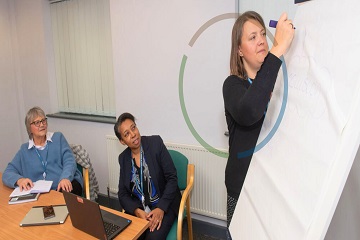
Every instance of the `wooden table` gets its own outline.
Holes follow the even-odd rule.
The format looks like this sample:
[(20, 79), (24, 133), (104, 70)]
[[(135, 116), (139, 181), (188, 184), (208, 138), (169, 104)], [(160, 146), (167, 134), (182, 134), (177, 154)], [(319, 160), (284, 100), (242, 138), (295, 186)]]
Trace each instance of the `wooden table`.
[[(95, 238), (73, 227), (69, 215), (64, 224), (54, 225), (20, 227), (19, 225), (22, 220), (30, 209), (35, 206), (66, 204), (62, 193), (53, 190), (48, 193), (44, 193), (40, 195), (38, 201), (10, 205), (8, 204), (9, 196), (13, 190), (2, 184), (2, 175), (0, 172), (0, 239), (77, 239), (75, 240), (84, 239), (95, 239)], [(101, 208), (116, 214), (132, 220), (131, 224), (115, 238), (116, 240), (125, 239), (123, 240), (136, 239), (148, 228), (148, 221), (136, 217), (108, 208), (101, 206)]]

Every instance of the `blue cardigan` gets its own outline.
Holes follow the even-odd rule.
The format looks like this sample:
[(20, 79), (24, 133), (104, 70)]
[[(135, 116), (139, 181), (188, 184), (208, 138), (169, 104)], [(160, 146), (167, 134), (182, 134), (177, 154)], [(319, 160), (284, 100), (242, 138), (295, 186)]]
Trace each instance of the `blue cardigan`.
[[(74, 156), (68, 143), (62, 133), (58, 132), (53, 134), (51, 141), (48, 141), (45, 150), (39, 151), (43, 158), (47, 160), (46, 175), (46, 180), (51, 180), (53, 183), (51, 189), (56, 190), (60, 180), (65, 179), (72, 181), (75, 179), (83, 186), (83, 182), (81, 174), (77, 167)], [(5, 185), (12, 188), (16, 187), (17, 180), (21, 178), (29, 178), (34, 182), (38, 180), (42, 180), (44, 169), (42, 163), (37, 154), (34, 146), (28, 150), (29, 143), (23, 143), (13, 159), (6, 168), (2, 176), (2, 180)], [(46, 156), (46, 152), (47, 150), (47, 158)]]

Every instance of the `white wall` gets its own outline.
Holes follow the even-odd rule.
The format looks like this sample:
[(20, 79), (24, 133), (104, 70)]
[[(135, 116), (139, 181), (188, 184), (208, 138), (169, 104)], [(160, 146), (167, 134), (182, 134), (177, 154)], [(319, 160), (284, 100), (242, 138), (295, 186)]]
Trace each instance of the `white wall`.
[(16, 40), (14, 37), (14, 26), (12, 13), (12, 1), (4, 0), (0, 0), (0, 85), (1, 83), (0, 92), (0, 107), (1, 111), (0, 118), (0, 127), (1, 131), (0, 146), (1, 157), (0, 160), (0, 169), (4, 169), (6, 166), (8, 161), (10, 161), (17, 150), (21, 141), (21, 131), (22, 123), (19, 112), (19, 107), (21, 104), (19, 101), (19, 89), (17, 85), (18, 63), (16, 62), (17, 58), (16, 49)]
[(211, 4), (207, 1), (171, 1), (157, 0), (148, 2), (140, 1), (125, 1), (111, 0), (111, 16), (114, 60), (114, 76), (116, 83), (116, 105), (118, 113), (130, 111), (138, 118), (141, 134), (160, 134), (166, 141), (199, 145), (189, 130), (182, 115), (179, 98), (179, 75), (181, 62), (184, 54), (188, 56), (184, 79), (184, 93), (187, 111), (192, 122), (201, 137), (211, 145), (219, 148), (227, 148), (227, 139), (224, 135), (226, 128), (222, 95), (222, 84), (229, 73), (230, 34), (234, 19), (223, 20), (209, 27), (200, 37), (191, 48), (188, 43), (199, 28), (209, 20), (221, 14), (235, 12), (235, 1), (212, 0)]
[(19, 65), (17, 66), (20, 70), (19, 82), (20, 92), (22, 95), (24, 109), (19, 110), (26, 110), (21, 113), (24, 117), (27, 110), (35, 105), (40, 105), (46, 112), (50, 106), (48, 63), (46, 53), (46, 48), (44, 32), (44, 24), (49, 20), (44, 18), (44, 8), (47, 1), (38, 0), (34, 1), (17, 0), (15, 1), (7, 1), (15, 6), (11, 15), (14, 17), (16, 32), (16, 36), (18, 52)]
[[(205, 140), (215, 147), (227, 148), (227, 139), (223, 134), (226, 129), (221, 90), (222, 83), (228, 74), (228, 61), (231, 27), (235, 19), (225, 20), (211, 26), (201, 36), (192, 48), (187, 45), (190, 39), (202, 25), (215, 16), (229, 12), (235, 12), (235, 1), (225, 2), (218, 0), (209, 5), (206, 0), (182, 2), (158, 0), (150, 3), (131, 1), (110, 1), (113, 38), (117, 112), (130, 111), (136, 116), (142, 134), (160, 134), (165, 141), (180, 143), (199, 145), (185, 123), (179, 103), (178, 85), (181, 60), (184, 54), (189, 55), (184, 78), (184, 95), (189, 115), (196, 129)], [(17, 51), (9, 67), (2, 63), (5, 72), (2, 76), (10, 75), (13, 79), (8, 89), (1, 87), (1, 92), (17, 94), (7, 107), (12, 108), (12, 116), (4, 115), (8, 124), (6, 130), (12, 133), (16, 130), (18, 135), (16, 139), (11, 135), (13, 149), (8, 149), (4, 146), (8, 143), (3, 137), (0, 141), (1, 152), (7, 152), (7, 156), (0, 160), (3, 169), (12, 158), (18, 149), (19, 145), (28, 139), (23, 121), (26, 111), (34, 105), (39, 105), (48, 113), (56, 111), (56, 93), (53, 89), (55, 85), (50, 25), (49, 4), (47, 0), (14, 0), (1, 0), (3, 14), (1, 16), (6, 27), (5, 34), (13, 33), (13, 39), (8, 38), (7, 43), (11, 47), (0, 46), (1, 52), (9, 51), (2, 61), (10, 61), (12, 52)], [(51, 118), (49, 122), (49, 131), (63, 131), (69, 143), (80, 143), (88, 150), (96, 171), (102, 193), (106, 193), (107, 179), (107, 161), (105, 141), (105, 135), (113, 133), (113, 125)], [(196, 68), (203, 68), (200, 75), (196, 72)]]
[(49, 84), (51, 77), (49, 74), (51, 67), (48, 62), (46, 39), (44, 33), (44, 27), (49, 23), (49, 19), (45, 19), (48, 3), (46, 0), (27, 1), (23, 0), (0, 0), (0, 66), (1, 85), (0, 94), (2, 111), (0, 116), (1, 130), (0, 150), (1, 152), (0, 169), (4, 169), (9, 161), (11, 160), (19, 148), (21, 143), (25, 142), (28, 138), (24, 124), (25, 115), (27, 110), (33, 106), (37, 105), (42, 107), (46, 112), (50, 112), (50, 104), (52, 100), (50, 97)]

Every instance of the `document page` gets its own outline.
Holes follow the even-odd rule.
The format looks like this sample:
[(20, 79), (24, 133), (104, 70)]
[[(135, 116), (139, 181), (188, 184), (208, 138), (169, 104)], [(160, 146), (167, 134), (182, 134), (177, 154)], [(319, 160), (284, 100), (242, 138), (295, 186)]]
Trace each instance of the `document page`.
[(34, 183), (34, 187), (29, 190), (24, 191), (24, 190), (22, 191), (21, 192), (19, 187), (16, 187), (12, 193), (11, 192), (10, 197), (19, 196), (25, 195), (33, 193), (40, 193), (49, 192), (51, 188), (53, 181), (39, 180), (35, 182)]

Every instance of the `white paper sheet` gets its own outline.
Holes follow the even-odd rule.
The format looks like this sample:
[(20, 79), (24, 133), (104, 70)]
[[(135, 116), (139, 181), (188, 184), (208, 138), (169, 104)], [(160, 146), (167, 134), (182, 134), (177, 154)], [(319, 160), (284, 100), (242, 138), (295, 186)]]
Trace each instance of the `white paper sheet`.
[[(320, 239), (324, 237), (358, 147), (360, 139), (360, 125), (356, 123), (360, 117), (360, 74), (358, 60), (360, 53), (360, 36), (357, 32), (356, 23), (360, 23), (360, 3), (353, 0), (314, 0), (298, 7), (294, 21), (296, 28), (296, 35), (290, 51), (284, 56), (288, 75), (288, 99), (285, 112), (279, 128), (267, 145), (254, 154), (230, 228), (233, 239)], [(277, 82), (259, 141), (264, 140), (277, 120), (284, 93), (284, 76), (281, 73)]]
[(20, 191), (20, 187), (16, 187), (10, 195), (10, 197), (28, 195), (26, 194), (36, 193), (40, 193), (49, 192), (51, 188), (53, 181), (41, 180), (39, 180), (33, 183), (34, 185), (30, 190), (26, 190)]

